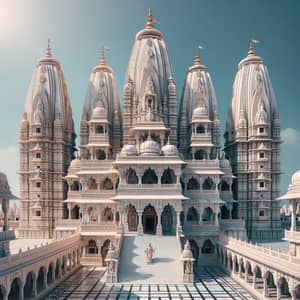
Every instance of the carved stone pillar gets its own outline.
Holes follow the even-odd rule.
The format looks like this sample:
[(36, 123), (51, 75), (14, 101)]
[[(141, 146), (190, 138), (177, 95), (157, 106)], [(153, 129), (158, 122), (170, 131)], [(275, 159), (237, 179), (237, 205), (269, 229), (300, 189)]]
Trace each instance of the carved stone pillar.
[(281, 299), (281, 285), (279, 281), (276, 286), (276, 299), (279, 300)]
[(253, 273), (253, 277), (252, 275), (253, 279), (252, 285), (255, 290), (256, 288), (256, 274), (254, 269)]
[(267, 277), (264, 277), (263, 280), (263, 295), (264, 297), (268, 297), (268, 292), (267, 281)]
[(157, 222), (156, 235), (160, 235), (160, 236), (162, 235), (162, 231), (161, 218), (162, 210), (157, 210)]
[(4, 199), (2, 201), (2, 209), (4, 216), (3, 231), (8, 231), (8, 200)]
[(138, 215), (138, 221), (137, 234), (139, 235), (143, 235), (143, 228), (142, 219), (143, 211), (139, 210), (137, 211)]

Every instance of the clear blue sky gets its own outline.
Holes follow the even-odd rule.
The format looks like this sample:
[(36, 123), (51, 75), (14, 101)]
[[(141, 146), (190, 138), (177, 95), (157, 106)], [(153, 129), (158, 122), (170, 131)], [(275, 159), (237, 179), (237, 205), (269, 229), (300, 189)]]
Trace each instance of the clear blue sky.
[(152, 7), (154, 18), (160, 21), (159, 29), (163, 32), (169, 51), (175, 74), (179, 100), (181, 93), (184, 79), (187, 69), (193, 61), (196, 46), (200, 44), (205, 47), (201, 54), (202, 62), (207, 66), (212, 78), (218, 99), (222, 128), (224, 127), (232, 91), (232, 86), (238, 63), (247, 53), (248, 41), (252, 37), (263, 41), (256, 48), (256, 53), (262, 57), (268, 68), (277, 100), (285, 142), (282, 147), (282, 169), (283, 173), (282, 192), (286, 190), (290, 177), (295, 170), (300, 169), (300, 124), (299, 120), (300, 104), (299, 34), (300, 24), (300, 1), (296, 0), (191, 0), (187, 1), (167, 0), (162, 1), (130, 0), (88, 0), (53, 0), (49, 1), (31, 0), (22, 1), (12, 0), (0, 0), (0, 92), (1, 108), (0, 131), (0, 169), (8, 173), (13, 190), (17, 193), (18, 179), (16, 174), (18, 161), (18, 145), (19, 127), (28, 87), (36, 61), (43, 55), (49, 37), (56, 41), (53, 50), (54, 56), (61, 62), (67, 83), (73, 109), (77, 133), (87, 84), (91, 70), (98, 62), (101, 45), (109, 45), (111, 50), (107, 55), (107, 62), (113, 67), (121, 94), (127, 65), (136, 32), (143, 28), (146, 20), (147, 8)]

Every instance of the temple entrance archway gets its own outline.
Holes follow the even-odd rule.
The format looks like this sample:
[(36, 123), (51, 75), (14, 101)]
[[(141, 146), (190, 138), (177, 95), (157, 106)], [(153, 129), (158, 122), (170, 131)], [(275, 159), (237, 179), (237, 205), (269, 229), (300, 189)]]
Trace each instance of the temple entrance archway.
[(157, 215), (155, 209), (152, 205), (147, 205), (149, 206), (145, 207), (142, 218), (143, 224), (143, 229), (144, 233), (149, 234), (154, 234), (156, 233), (157, 219)]
[(138, 215), (135, 207), (131, 205), (129, 205), (128, 210), (127, 218), (128, 226), (128, 231), (137, 231), (138, 221)]
[(161, 218), (162, 229), (163, 235), (175, 235), (176, 233), (176, 213), (174, 207), (168, 204), (164, 207), (163, 212)]

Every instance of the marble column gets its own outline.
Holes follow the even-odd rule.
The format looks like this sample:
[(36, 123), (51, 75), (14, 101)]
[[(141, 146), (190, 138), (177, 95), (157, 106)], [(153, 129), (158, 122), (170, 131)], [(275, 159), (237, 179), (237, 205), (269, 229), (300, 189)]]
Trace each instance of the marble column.
[(296, 201), (292, 201), (292, 207), (291, 222), (291, 226), (290, 231), (296, 231)]
[(142, 219), (143, 211), (139, 211), (137, 212), (138, 214), (138, 221), (137, 234), (139, 235), (143, 235), (143, 228)]
[(162, 231), (161, 218), (162, 210), (157, 210), (157, 222), (156, 235), (160, 235), (160, 236), (162, 235)]

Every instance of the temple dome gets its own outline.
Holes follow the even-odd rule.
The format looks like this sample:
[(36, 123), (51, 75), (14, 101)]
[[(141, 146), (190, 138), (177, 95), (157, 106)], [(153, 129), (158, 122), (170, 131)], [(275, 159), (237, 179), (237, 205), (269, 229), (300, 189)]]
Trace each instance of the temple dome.
[[(90, 76), (87, 90), (85, 100), (83, 112), (83, 117), (88, 121), (92, 118), (100, 117), (100, 115), (102, 119), (105, 114), (109, 121), (115, 120), (116, 122), (118, 117), (120, 123), (120, 105), (118, 93), (116, 80), (112, 68), (106, 64), (103, 50), (100, 56), (100, 60), (99, 65), (94, 68)], [(96, 109), (100, 102), (102, 102), (100, 106), (102, 109)], [(118, 112), (117, 114), (114, 112)]]
[(207, 109), (204, 107), (198, 107), (193, 110), (192, 119), (207, 117), (208, 113)]
[(223, 169), (231, 169), (231, 165), (229, 160), (225, 158), (222, 158), (220, 161), (220, 168)]
[(226, 126), (226, 133), (228, 137), (227, 140), (229, 141), (233, 139), (232, 133), (239, 127), (240, 119), (246, 119), (249, 129), (256, 125), (263, 124), (269, 124), (277, 114), (276, 101), (267, 68), (263, 63), (262, 58), (254, 54), (253, 48), (251, 52), (250, 49), (248, 56), (239, 63), (233, 86), (233, 94), (231, 104), (229, 108)]
[(161, 153), (161, 149), (159, 143), (158, 143), (150, 138), (147, 139), (147, 140), (143, 142), (140, 146), (140, 154), (144, 156), (159, 156)]
[(106, 119), (107, 117), (107, 110), (105, 109), (102, 101), (97, 101), (96, 106), (93, 111), (91, 116), (91, 120), (97, 120)]
[(81, 160), (77, 158), (76, 158), (72, 160), (70, 164), (70, 167), (68, 168), (73, 169), (79, 169), (81, 165)]
[(55, 119), (60, 118), (62, 127), (65, 131), (74, 132), (74, 127), (73, 123), (71, 106), (63, 73), (59, 62), (52, 57), (51, 50), (48, 46), (44, 57), (38, 60), (38, 62), (33, 74), (32, 79), (28, 91), (26, 100), (25, 109), (26, 119), (33, 124), (38, 124), (50, 126), (54, 126)]
[(292, 177), (291, 182), (292, 185), (298, 184), (300, 188), (300, 170), (296, 172), (295, 172)]
[(134, 145), (124, 145), (121, 151), (121, 156), (136, 156), (138, 154), (137, 151), (136, 146)]
[(176, 146), (168, 143), (169, 144), (164, 145), (161, 150), (162, 154), (165, 156), (177, 156), (178, 154), (178, 150)]

